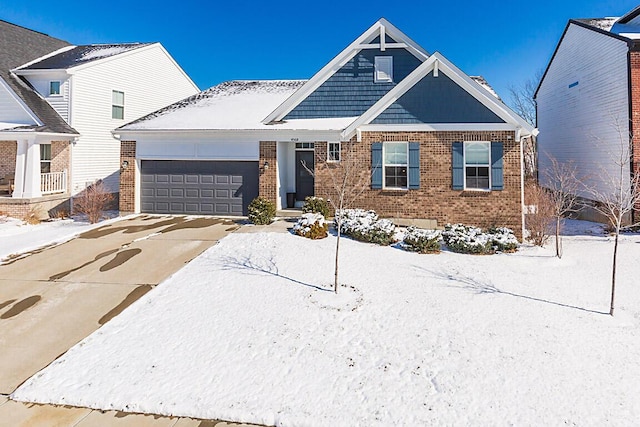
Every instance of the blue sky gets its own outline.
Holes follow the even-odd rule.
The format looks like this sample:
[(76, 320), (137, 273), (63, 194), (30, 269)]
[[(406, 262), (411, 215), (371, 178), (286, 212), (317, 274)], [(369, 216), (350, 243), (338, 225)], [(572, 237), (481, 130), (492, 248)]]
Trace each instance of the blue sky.
[(509, 86), (520, 84), (545, 67), (569, 19), (622, 15), (640, 4), (637, 0), (526, 1), (494, 2), (460, 1), (336, 1), (306, 2), (302, 0), (268, 1), (126, 1), (98, 2), (68, 0), (64, 2), (0, 0), (0, 18), (77, 44), (160, 41), (201, 89), (232, 79), (284, 79), (309, 78), (378, 19), (385, 17), (429, 52), (438, 51), (469, 75), (483, 75), (506, 101)]

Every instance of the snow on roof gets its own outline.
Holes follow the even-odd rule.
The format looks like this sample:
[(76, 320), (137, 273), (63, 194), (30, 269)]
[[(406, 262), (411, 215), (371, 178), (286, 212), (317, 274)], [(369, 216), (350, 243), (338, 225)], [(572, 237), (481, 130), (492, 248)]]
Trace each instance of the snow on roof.
[(615, 23), (620, 18), (616, 17), (607, 17), (603, 18), (581, 19), (577, 20), (593, 27), (606, 31), (610, 31)]
[(39, 61), (30, 64), (21, 69), (65, 69), (77, 66), (88, 62), (113, 56), (132, 50), (149, 45), (151, 43), (125, 43), (123, 44), (101, 44), (77, 46), (54, 55), (46, 57)]
[(283, 129), (342, 130), (356, 118), (288, 120), (289, 121), (268, 125), (263, 124), (262, 120), (303, 85), (306, 80), (258, 80), (256, 81), (231, 81), (222, 83), (119, 128), (123, 130), (164, 130), (168, 129), (189, 130), (230, 130)]
[(484, 77), (480, 76), (469, 76), (469, 77), (481, 86), (497, 99), (500, 100), (500, 98), (496, 91), (490, 86)]

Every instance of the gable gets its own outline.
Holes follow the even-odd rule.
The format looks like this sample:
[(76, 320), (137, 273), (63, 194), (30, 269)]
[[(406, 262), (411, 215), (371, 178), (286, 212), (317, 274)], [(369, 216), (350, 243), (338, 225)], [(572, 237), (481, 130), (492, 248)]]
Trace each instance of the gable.
[(37, 124), (32, 115), (28, 112), (23, 104), (19, 102), (14, 93), (0, 81), (0, 123), (7, 124), (15, 124), (16, 126), (25, 125), (32, 125)]
[(506, 123), (501, 118), (443, 73), (439, 73), (438, 77), (434, 77), (433, 73), (429, 73), (373, 120), (372, 124), (405, 124), (428, 123)]
[[(420, 65), (421, 61), (405, 49), (388, 49), (384, 51), (377, 49), (363, 49), (338, 70), (283, 118), (286, 119), (354, 117), (362, 114)], [(393, 82), (385, 83), (374, 83), (374, 66), (375, 56), (393, 56)]]

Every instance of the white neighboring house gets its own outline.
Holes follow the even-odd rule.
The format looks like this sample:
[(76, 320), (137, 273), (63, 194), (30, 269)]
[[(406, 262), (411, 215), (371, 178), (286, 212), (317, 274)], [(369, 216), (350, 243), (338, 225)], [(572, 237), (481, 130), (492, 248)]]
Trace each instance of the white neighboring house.
[[(0, 196), (0, 210), (16, 215), (35, 205), (40, 205), (47, 210), (64, 203), (98, 180), (102, 180), (110, 191), (118, 193), (120, 164), (120, 147), (110, 131), (120, 126), (176, 101), (197, 93), (199, 89), (159, 43), (136, 43), (72, 46), (53, 38), (63, 46), (26, 60), (28, 54), (19, 52), (11, 65), (0, 77), (0, 177), (12, 182), (9, 189), (12, 201)], [(0, 22), (0, 33), (12, 35), (36, 45), (51, 37), (4, 22)], [(13, 49), (14, 43), (6, 49)]]
[[(539, 171), (540, 180), (545, 186), (545, 173), (550, 167), (550, 156), (562, 163), (574, 162), (582, 178), (603, 193), (611, 191), (611, 180), (607, 176), (618, 176), (621, 168), (616, 165), (621, 153), (621, 145), (625, 149), (632, 141), (631, 135), (640, 129), (640, 70), (640, 6), (620, 18), (577, 19), (569, 21), (535, 94), (537, 104)], [(631, 158), (624, 171), (624, 177), (632, 177), (633, 157), (640, 160), (640, 138), (635, 138), (629, 154)], [(594, 198), (584, 189), (580, 195), (588, 199)]]

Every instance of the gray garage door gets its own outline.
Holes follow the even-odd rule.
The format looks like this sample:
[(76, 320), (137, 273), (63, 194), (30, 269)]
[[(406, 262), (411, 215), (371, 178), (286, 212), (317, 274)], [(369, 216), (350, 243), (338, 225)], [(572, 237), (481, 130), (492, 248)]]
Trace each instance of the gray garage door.
[(247, 215), (248, 204), (258, 195), (259, 166), (258, 162), (230, 161), (174, 161), (142, 160), (141, 165), (141, 211), (147, 213), (223, 215)]

